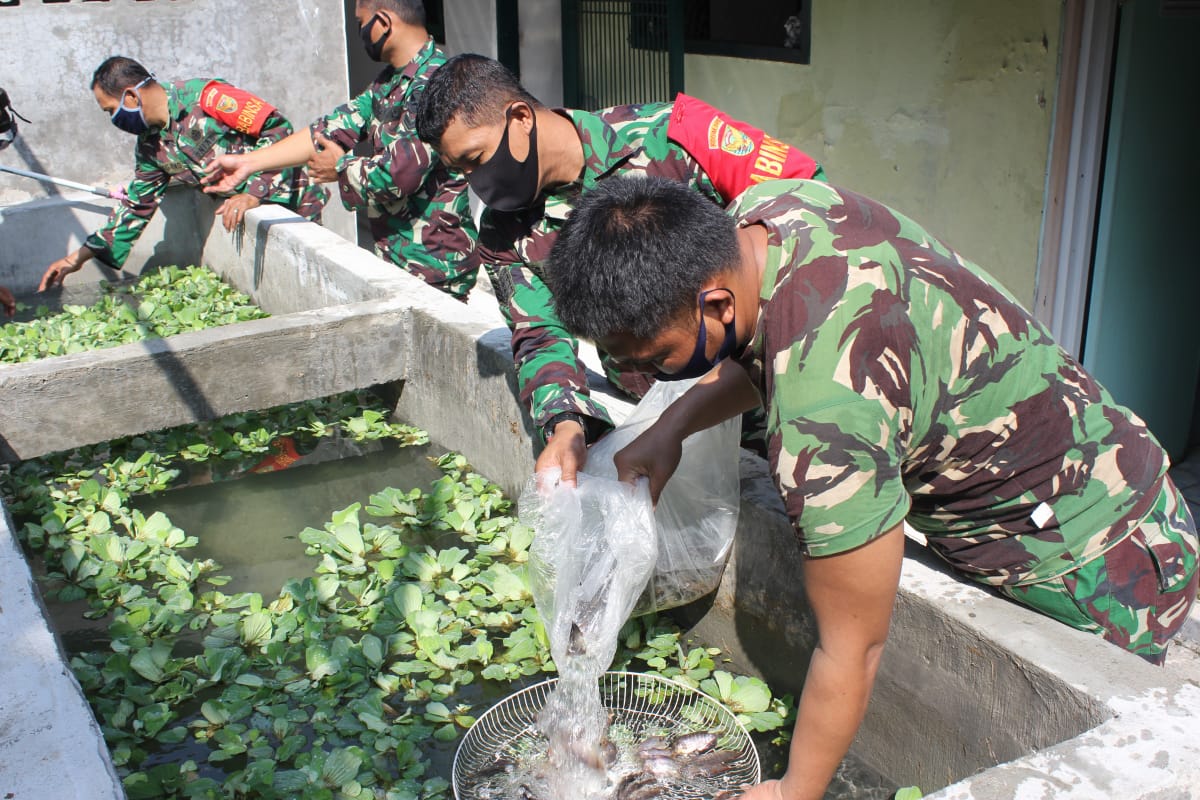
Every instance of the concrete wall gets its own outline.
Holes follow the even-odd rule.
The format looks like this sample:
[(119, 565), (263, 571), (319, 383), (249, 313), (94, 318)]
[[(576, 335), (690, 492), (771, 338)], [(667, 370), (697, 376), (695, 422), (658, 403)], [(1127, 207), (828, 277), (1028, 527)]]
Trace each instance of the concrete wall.
[(523, 86), (544, 104), (554, 107), (563, 105), (563, 71), (561, 5), (560, 0), (519, 0), (519, 16), (521, 79)]
[(497, 57), (497, 34), (495, 0), (445, 0), (444, 9), (447, 37), (446, 47), (448, 52), (452, 54), (471, 52), (482, 54), (493, 58)]
[[(0, 48), (0, 84), (7, 90), (16, 109), (34, 122), (21, 124), (19, 140), (0, 154), (2, 164), (95, 185), (121, 185), (133, 176), (133, 138), (114, 128), (95, 102), (90, 90), (92, 72), (107, 56), (119, 54), (135, 58), (164, 80), (218, 75), (271, 101), (297, 125), (306, 125), (318, 115), (347, 99), (345, 39), (341, 0), (271, 0), (270, 4), (228, 0), (113, 0), (103, 3), (70, 2), (50, 4), (26, 0), (17, 5), (0, 7), (0, 25), (7, 46)], [(26, 178), (0, 173), (0, 208), (64, 194), (60, 190)], [(325, 223), (342, 235), (352, 235), (354, 221), (335, 199)], [(1, 252), (13, 246), (2, 232)], [(30, 267), (40, 272), (47, 264)]]
[(690, 55), (686, 58), (686, 90), (808, 152), (824, 165), (831, 180), (892, 205), (922, 223), (966, 256), (985, 267), (1030, 307), (1033, 303), (1048, 151), (1055, 97), (1062, 0), (1019, 0), (997, 3), (986, 0), (819, 0), (812, 5), (812, 65)]

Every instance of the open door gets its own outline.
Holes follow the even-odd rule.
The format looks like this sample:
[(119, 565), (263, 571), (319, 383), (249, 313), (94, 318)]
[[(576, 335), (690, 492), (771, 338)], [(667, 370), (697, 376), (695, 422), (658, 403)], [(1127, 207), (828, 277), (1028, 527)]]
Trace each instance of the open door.
[(1084, 365), (1123, 403), (1140, 415), (1178, 464), (1196, 443), (1197, 388), (1200, 377), (1200, 249), (1192, 240), (1200, 214), (1200, 3), (1175, 0), (1131, 0), (1119, 8), (1110, 110), (1099, 197), (1093, 262), (1082, 349)]

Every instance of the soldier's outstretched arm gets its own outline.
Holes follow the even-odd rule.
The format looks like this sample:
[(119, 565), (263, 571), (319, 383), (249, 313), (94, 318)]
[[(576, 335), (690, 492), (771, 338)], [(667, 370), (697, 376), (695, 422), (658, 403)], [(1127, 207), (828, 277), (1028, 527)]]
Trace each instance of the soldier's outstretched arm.
[(437, 160), (435, 152), (413, 134), (403, 134), (393, 141), (382, 151), (366, 157), (344, 156), (338, 164), (338, 182), (344, 201), (358, 207), (372, 205), (384, 207), (401, 202), (422, 190)]
[(253, 175), (260, 172), (281, 170), (285, 168), (302, 166), (316, 153), (311, 130), (306, 128), (262, 148), (238, 154), (225, 154), (213, 159), (206, 167), (204, 180), (205, 192), (225, 194), (235, 191)]

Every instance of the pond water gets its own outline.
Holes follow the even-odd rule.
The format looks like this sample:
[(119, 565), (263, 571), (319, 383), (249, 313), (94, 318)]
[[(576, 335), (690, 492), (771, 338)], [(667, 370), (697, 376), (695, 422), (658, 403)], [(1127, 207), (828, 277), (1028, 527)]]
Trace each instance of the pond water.
[[(408, 447), (376, 443), (368, 446), (342, 445), (334, 452), (308, 458), (319, 463), (214, 482), (206, 475), (193, 476), (194, 485), (136, 499), (133, 504), (146, 515), (161, 510), (176, 525), (200, 541), (193, 556), (216, 560), (231, 580), (223, 592), (261, 592), (267, 599), (276, 596), (281, 586), (290, 579), (313, 574), (318, 559), (307, 554), (298, 534), (307, 527), (322, 528), (333, 513), (388, 487), (425, 488), (443, 474), (428, 458), (445, 452), (436, 446)], [(852, 758), (842, 765), (825, 800), (887, 800), (897, 788)], [(82, 619), (83, 603), (52, 603), (49, 610), (68, 650), (104, 649), (104, 624)], [(509, 683), (479, 680), (460, 688), (456, 701), (471, 704), (477, 715), (509, 694), (548, 676), (537, 675)], [(192, 758), (203, 765), (208, 745), (190, 741), (152, 753), (145, 765)], [(765, 778), (780, 776), (786, 761), (786, 749), (770, 744), (771, 735), (755, 736)], [(449, 777), (457, 743), (430, 740), (422, 747), (434, 773)], [(453, 545), (458, 534), (446, 533), (438, 536), (454, 540), (425, 542), (437, 548)], [(203, 767), (200, 774), (219, 778), (220, 769)]]

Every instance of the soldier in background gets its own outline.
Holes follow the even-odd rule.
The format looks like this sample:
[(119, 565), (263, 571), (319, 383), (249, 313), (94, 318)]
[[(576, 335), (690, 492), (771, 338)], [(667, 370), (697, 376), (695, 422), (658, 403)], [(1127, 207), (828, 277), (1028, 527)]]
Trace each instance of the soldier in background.
[(770, 468), (804, 552), (803, 582), (819, 635), (801, 695), (786, 775), (747, 791), (747, 800), (819, 800), (863, 718), (887, 636), (903, 559), (906, 519), (956, 572), (1077, 629), (1093, 633), (1153, 663), (1162, 663), (1170, 639), (1185, 623), (1197, 590), (1197, 533), (1186, 504), (1167, 475), (1168, 457), (1140, 419), (1116, 402), (997, 282), (911, 220), (862, 195), (812, 181), (775, 181), (747, 191), (725, 213), (671, 181), (632, 179), (607, 182), (584, 197), (559, 236), (546, 270), (563, 324), (633, 366), (679, 375), (697, 361), (720, 363), (614, 459), (622, 481), (646, 476), (655, 499), (678, 464), (683, 438), (762, 402), (767, 412)]
[[(215, 161), (209, 172), (210, 191), (224, 191), (257, 171), (306, 164), (315, 180), (337, 183), (346, 209), (365, 209), (376, 254), (462, 300), (474, 284), (478, 266), (471, 259), (477, 237), (468, 202), (467, 184), (461, 175), (452, 174), (416, 135), (413, 105), (434, 72), (447, 60), (426, 30), (424, 6), (420, 0), (358, 0), (355, 11), (363, 43), (371, 59), (388, 64), (364, 92), (303, 130), (270, 147), (239, 156), (226, 156)], [(355, 156), (351, 150), (360, 142), (369, 145), (369, 155)]]
[[(200, 188), (206, 165), (215, 155), (250, 150), (292, 134), (292, 125), (270, 104), (221, 80), (204, 78), (161, 83), (136, 60), (115, 55), (102, 63), (93, 76), (92, 88), (96, 101), (118, 128), (137, 137), (135, 175), (127, 190), (127, 198), (113, 210), (104, 226), (87, 238), (81, 248), (47, 267), (38, 290), (61, 285), (66, 275), (77, 271), (93, 257), (119, 271), (155, 211), (171, 181)], [(311, 183), (303, 170), (289, 169), (265, 173), (249, 181), (240, 181), (224, 191), (225, 202), (217, 209), (227, 231), (242, 222), (245, 211), (266, 202), (281, 204), (312, 220), (318, 220), (327, 195), (319, 186)]]
[[(591, 398), (576, 341), (563, 328), (555, 315), (552, 296), (543, 280), (542, 267), (559, 230), (580, 196), (602, 181), (620, 175), (657, 175), (681, 182), (722, 207), (757, 180), (782, 177), (824, 178), (822, 169), (808, 155), (681, 93), (674, 102), (626, 105), (595, 112), (546, 108), (524, 89), (510, 71), (495, 60), (471, 53), (452, 57), (431, 80), (417, 117), (420, 138), (435, 147), (447, 163), (462, 170), (486, 207), (480, 225), (479, 259), (487, 270), (510, 329), (520, 395), (546, 445), (537, 462), (538, 471), (559, 465), (568, 484), (586, 461), (586, 446), (613, 426), (605, 409)], [(650, 385), (645, 375), (615, 370), (606, 360), (609, 381), (631, 396), (640, 397)]]

